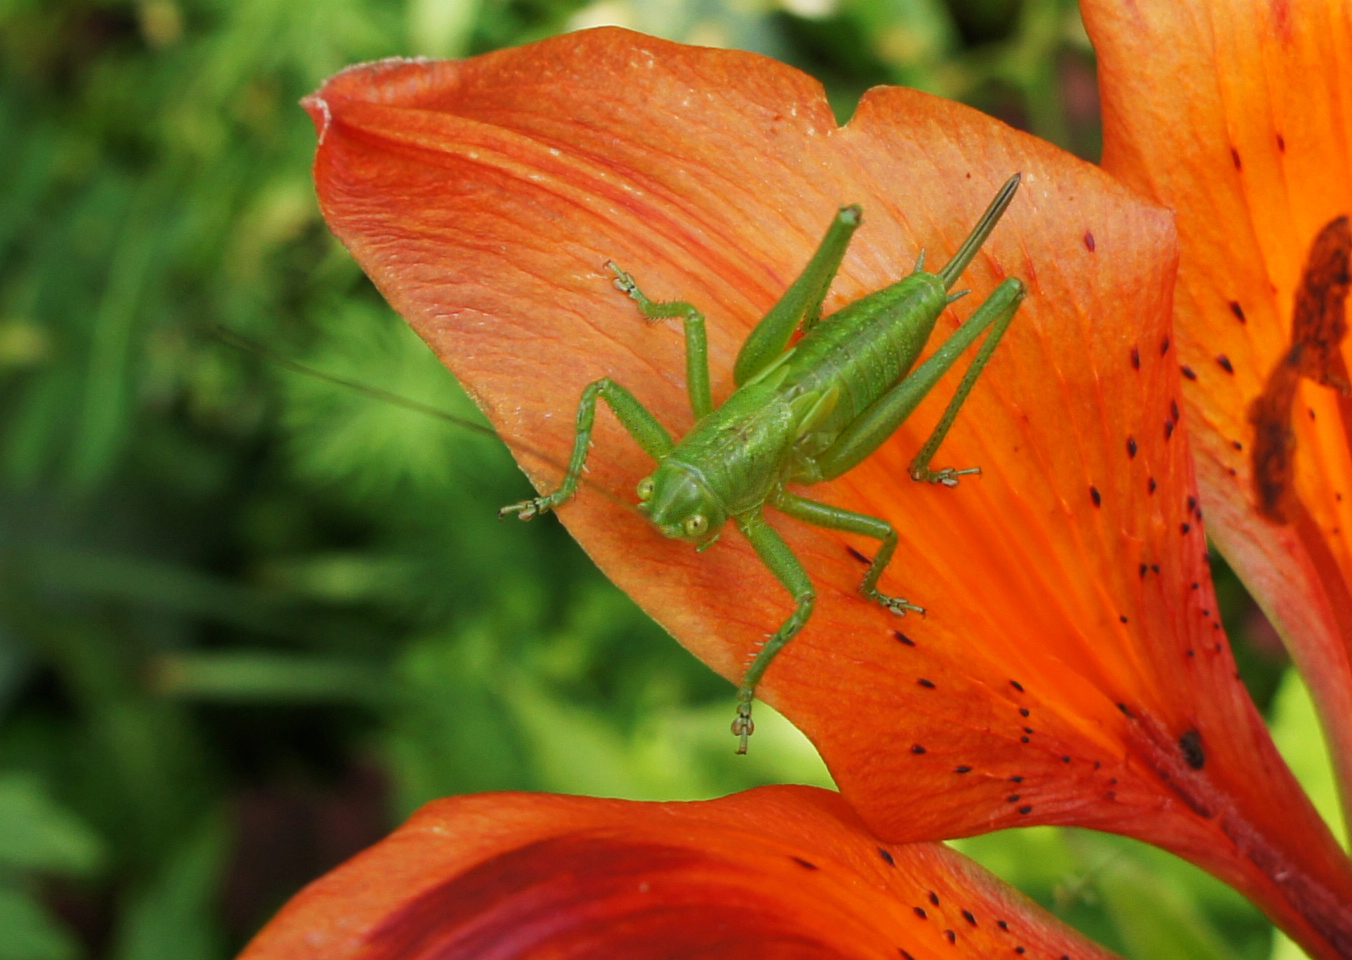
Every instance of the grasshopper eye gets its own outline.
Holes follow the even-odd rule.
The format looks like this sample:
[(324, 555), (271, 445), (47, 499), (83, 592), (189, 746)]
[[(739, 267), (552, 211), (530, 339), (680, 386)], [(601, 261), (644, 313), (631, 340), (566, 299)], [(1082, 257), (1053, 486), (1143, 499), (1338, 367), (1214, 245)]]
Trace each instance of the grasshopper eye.
[(637, 488), (637, 495), (640, 501), (646, 501), (651, 497), (654, 487), (654, 482), (652, 476), (645, 478), (638, 483)]
[(683, 523), (683, 528), (687, 537), (696, 537), (700, 535), (707, 529), (708, 523), (706, 518), (700, 514), (694, 514), (686, 519)]

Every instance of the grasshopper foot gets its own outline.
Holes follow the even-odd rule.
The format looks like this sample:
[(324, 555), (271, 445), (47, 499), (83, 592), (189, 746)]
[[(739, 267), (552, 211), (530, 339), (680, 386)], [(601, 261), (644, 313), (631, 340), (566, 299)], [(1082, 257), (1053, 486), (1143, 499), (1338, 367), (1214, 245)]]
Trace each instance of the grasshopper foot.
[(910, 470), (911, 478), (917, 482), (928, 482), (934, 484), (940, 484), (950, 488), (958, 486), (960, 476), (981, 474), (981, 468), (977, 467), (964, 469), (944, 468), (937, 470), (921, 467)]
[(521, 521), (528, 521), (551, 510), (555, 504), (551, 497), (538, 497), (505, 506), (499, 510), (498, 519), (502, 520), (512, 515), (516, 515)]
[(913, 612), (923, 616), (926, 612), (925, 608), (911, 603), (903, 598), (893, 597), (883, 594), (875, 589), (867, 591), (865, 595), (869, 599), (879, 603), (895, 615), (904, 616), (908, 612)]
[(737, 715), (731, 726), (731, 732), (740, 739), (736, 754), (744, 756), (747, 752), (749, 738), (754, 731), (754, 723), (751, 718), (752, 706), (752, 700), (748, 697), (740, 700), (737, 710)]

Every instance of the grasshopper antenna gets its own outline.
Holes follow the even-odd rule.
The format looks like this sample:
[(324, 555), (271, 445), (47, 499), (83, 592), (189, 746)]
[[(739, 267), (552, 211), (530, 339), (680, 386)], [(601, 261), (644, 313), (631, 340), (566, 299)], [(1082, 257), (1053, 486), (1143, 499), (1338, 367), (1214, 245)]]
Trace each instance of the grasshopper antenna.
[(950, 289), (965, 270), (1000, 220), (1012, 200), (1021, 180), (1021, 174), (1017, 173), (1005, 183), (953, 258), (937, 275), (942, 279), (946, 290)]
[[(320, 369), (287, 357), (252, 339), (221, 325), (213, 325), (207, 329), (213, 338), (230, 347), (265, 359), (286, 369), (369, 395), (377, 399), (443, 420), (476, 434), (502, 442), (510, 450), (563, 469), (558, 459), (530, 445), (514, 440), (508, 441), (490, 427), (405, 396), (355, 381)], [(583, 478), (582, 482), (611, 501), (633, 511), (633, 505), (600, 486)]]

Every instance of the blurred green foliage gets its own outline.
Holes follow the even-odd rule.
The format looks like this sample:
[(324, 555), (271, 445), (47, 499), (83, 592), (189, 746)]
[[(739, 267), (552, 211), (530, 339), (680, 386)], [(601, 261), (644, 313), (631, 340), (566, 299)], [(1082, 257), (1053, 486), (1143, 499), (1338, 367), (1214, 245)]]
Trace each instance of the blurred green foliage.
[[(1070, 0), (599, 0), (0, 0), (0, 652), (0, 960), (214, 960), (228, 956), (298, 887), (374, 840), (420, 803), (445, 794), (498, 789), (560, 790), (642, 798), (706, 798), (770, 781), (830, 782), (809, 745), (768, 713), (751, 758), (733, 759), (728, 738), (729, 688), (683, 652), (601, 578), (556, 524), (498, 525), (494, 508), (528, 493), (522, 477), (498, 442), (227, 344), (212, 332), (224, 326), (287, 358), (472, 419), (478, 415), (439, 365), (383, 303), (319, 220), (308, 173), (314, 134), (295, 102), (347, 63), (396, 54), (465, 55), (606, 21), (680, 39), (748, 48), (783, 58), (822, 78), (842, 118), (868, 85), (900, 82), (966, 101), (1092, 158), (1098, 148), (1092, 56)], [(1092, 835), (1040, 831), (970, 840), (964, 846), (1108, 944), (1142, 958), (1186, 934), (1186, 956), (1264, 957), (1269, 931), (1243, 901), (1157, 853)], [(1258, 649), (1245, 661), (1265, 702), (1281, 679), (1281, 663)], [(1163, 908), (1150, 894), (1159, 882), (1181, 891)], [(1248, 601), (1236, 591), (1227, 603), (1235, 619), (1250, 615)]]

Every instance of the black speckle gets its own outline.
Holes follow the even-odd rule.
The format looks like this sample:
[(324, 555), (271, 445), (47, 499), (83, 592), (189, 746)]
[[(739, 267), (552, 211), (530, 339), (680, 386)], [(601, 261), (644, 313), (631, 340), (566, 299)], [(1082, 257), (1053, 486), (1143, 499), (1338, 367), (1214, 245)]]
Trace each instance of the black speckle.
[(1022, 799), (1020, 794), (1012, 794), (1007, 797), (1006, 801), (1010, 803), (1015, 803)]
[(962, 912), (963, 917), (969, 924), (974, 927), (978, 925), (975, 915), (970, 910), (964, 909)]
[(1031, 742), (1029, 736), (1022, 736), (1020, 739), (1023, 744), (1027, 744)]
[(1175, 424), (1174, 420), (1166, 420), (1164, 427), (1164, 435), (1166, 440), (1170, 439), (1174, 430)]
[(1010, 684), (1016, 691), (1020, 692), (1024, 692), (1025, 688), (1017, 681), (1011, 679)]
[(1244, 450), (1242, 442), (1238, 441), (1232, 441), (1232, 446), (1236, 451), (1240, 451)]
[(924, 754), (928, 751), (921, 745), (912, 745), (911, 752), (914, 754)]
[[(905, 960), (915, 960), (915, 958), (904, 949), (899, 948), (900, 956)], [(1067, 957), (1066, 960), (1070, 960)]]
[(1121, 623), (1125, 625), (1129, 622), (1128, 617), (1124, 615), (1119, 615), (1119, 619)]
[(1139, 578), (1144, 579), (1149, 569), (1148, 565), (1144, 563), (1139, 565)]
[(1135, 346), (1133, 346), (1130, 353), (1132, 367), (1138, 371), (1140, 368), (1140, 358), (1139, 349)]
[(914, 647), (916, 646), (915, 642), (903, 633), (900, 631), (894, 631), (894, 636), (897, 641), (907, 646)]
[(796, 863), (806, 869), (814, 871), (820, 869), (813, 863), (805, 859), (795, 856), (794, 855), (791, 859)]
[(1084, 244), (1088, 251), (1092, 253), (1095, 252), (1096, 246), (1095, 239), (1091, 231), (1086, 231), (1083, 238)]
[(1200, 770), (1205, 766), (1206, 758), (1200, 731), (1193, 729), (1184, 733), (1179, 740), (1179, 745), (1189, 766), (1195, 770)]
[(1135, 715), (1125, 703), (1118, 703), (1117, 706), (1120, 711), (1129, 719), (1135, 719)]
[(1017, 808), (1017, 812), (1022, 815), (1026, 815), (1030, 813), (1033, 809), (1032, 805), (1025, 805)]
[(1229, 305), (1231, 311), (1240, 323), (1246, 323), (1246, 316), (1242, 307), (1238, 301), (1231, 301)]
[(932, 905), (936, 907), (940, 907), (940, 900), (936, 893), (932, 891), (928, 891), (928, 898)]
[(927, 689), (935, 689), (937, 684), (927, 679), (922, 678), (917, 681), (919, 685)]
[(1183, 523), (1179, 525), (1181, 534), (1185, 535), (1189, 533), (1191, 529), (1191, 525), (1187, 523)]
[(1021, 955), (1026, 953), (1026, 948), (1022, 946), (1015, 947), (1015, 952)]
[(1128, 436), (1126, 446), (1130, 458), (1134, 458), (1137, 453), (1137, 444), (1133, 437)]
[(1030, 727), (1024, 727), (1023, 729), (1026, 734), (1032, 734), (1036, 731)]
[(895, 866), (895, 860), (893, 855), (887, 850), (882, 847), (878, 848), (878, 852), (882, 859), (890, 866)]
[(956, 934), (952, 929), (946, 929), (943, 934), (950, 944), (955, 944), (957, 939)]
[(1025, 777), (1016, 775), (1009, 778), (1009, 781), (1015, 783), (1022, 783)]
[(1152, 494), (1156, 491), (1157, 487), (1157, 483), (1152, 476), (1148, 481), (1148, 493)]
[(1217, 355), (1216, 360), (1219, 366), (1228, 374), (1234, 374), (1234, 369), (1232, 364), (1227, 355)]
[(1230, 151), (1233, 164), (1236, 170), (1242, 170), (1242, 162), (1238, 149), (1232, 146)]
[(1171, 400), (1170, 409), (1171, 418), (1176, 422), (1181, 419), (1181, 413), (1176, 400)]
[(1196, 495), (1190, 495), (1187, 499), (1187, 511), (1190, 513), (1198, 513), (1198, 501)]
[(1073, 761), (1071, 756), (1062, 755), (1061, 759), (1063, 763), (1069, 764)]
[(1163, 356), (1167, 354), (1170, 348), (1170, 338), (1167, 336), (1162, 339), (1160, 350), (1160, 355)]
[(1286, 143), (1283, 135), (1279, 131), (1276, 135), (1276, 142), (1279, 152), (1285, 153)]
[(1187, 365), (1182, 365), (1180, 369), (1183, 376), (1192, 381), (1197, 381), (1197, 374)]
[(921, 919), (924, 920), (928, 918), (927, 912), (921, 907), (916, 907), (912, 908), (916, 916)]
[(1158, 564), (1152, 564), (1151, 567), (1153, 573), (1160, 574), (1160, 568)]
[(847, 546), (846, 548), (850, 556), (860, 563), (867, 564), (871, 563), (868, 557), (853, 547), (854, 546)]
[(1031, 712), (1028, 708), (1020, 708), (1019, 712), (1022, 717), (1029, 717)]
[(998, 920), (997, 924), (1001, 930), (1008, 931), (1009, 927), (1007, 921), (1003, 920)]
[(1100, 493), (1095, 486), (1090, 485), (1090, 494), (1092, 502), (1096, 508), (1101, 506), (1102, 499)]
[(960, 774), (965, 774), (970, 772), (973, 768), (967, 765), (961, 765), (956, 767), (954, 772)]

